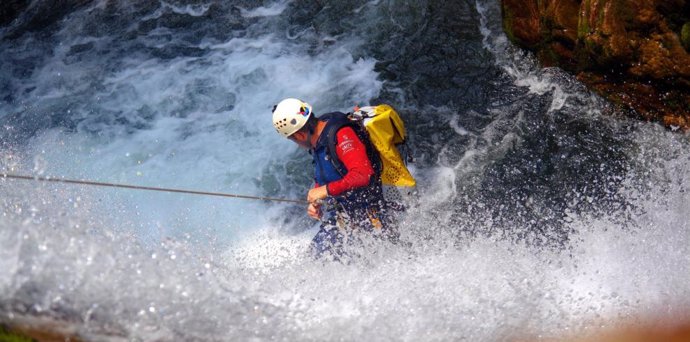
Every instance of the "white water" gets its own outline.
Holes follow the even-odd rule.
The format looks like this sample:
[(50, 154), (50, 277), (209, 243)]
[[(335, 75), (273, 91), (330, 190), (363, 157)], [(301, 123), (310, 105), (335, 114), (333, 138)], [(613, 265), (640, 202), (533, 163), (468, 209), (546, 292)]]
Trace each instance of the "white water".
[[(638, 143), (625, 151), (633, 166), (619, 191), (636, 207), (598, 217), (572, 212), (568, 226), (575, 231), (566, 249), (554, 250), (487, 236), (457, 240), (451, 236), (464, 225), (433, 210), (453, 202), (464, 175), (482, 168), (518, 138), (498, 112), (496, 121), (476, 137), (492, 144), (466, 150), (464, 162), (420, 170), (421, 204), (410, 211), (401, 224), (406, 247), (372, 242), (351, 265), (315, 262), (304, 253), (311, 236), (297, 221), (284, 222), (285, 206), (270, 203), (0, 180), (0, 269), (10, 277), (0, 277), (0, 305), (3, 317), (16, 310), (78, 319), (76, 325), (85, 335), (109, 332), (136, 340), (245, 340), (249, 338), (291, 340), (442, 340), (495, 341), (530, 336), (556, 337), (631, 321), (661, 318), (670, 322), (690, 319), (690, 152), (687, 136), (672, 134), (650, 124), (638, 124), (631, 138)], [(69, 110), (96, 117), (81, 122), (75, 133), (55, 128), (30, 139), (21, 151), (2, 151), (2, 170), (116, 182), (250, 194), (267, 192), (295, 198), (301, 196), (308, 185), (309, 157), (275, 134), (270, 122), (270, 107), (284, 96), (302, 97), (312, 103), (316, 111), (341, 110), (377, 95), (382, 86), (374, 70), (374, 59), (354, 59), (343, 42), (315, 55), (299, 53), (308, 48), (268, 33), (249, 39), (237, 38), (224, 43), (204, 43), (213, 51), (201, 58), (175, 58), (168, 61), (131, 59), (123, 68), (103, 78), (103, 87), (89, 94), (90, 102)], [(32, 78), (36, 99), (60, 98), (87, 73), (80, 64), (64, 65), (59, 51)], [(497, 62), (520, 84), (538, 93), (561, 85), (533, 70), (511, 73), (511, 65), (498, 57)], [(153, 117), (148, 127), (126, 134), (109, 119), (115, 111), (135, 122), (148, 110)], [(242, 12), (252, 18), (279, 16), (286, 3)], [(559, 89), (549, 112), (561, 108), (571, 94)], [(449, 128), (464, 136), (468, 132), (450, 119)], [(177, 11), (197, 16), (204, 8), (191, 7)], [(499, 44), (487, 44), (488, 50), (504, 52)], [(616, 219), (623, 214), (632, 216), (624, 225)], [(643, 191), (637, 185), (642, 181), (649, 183)]]

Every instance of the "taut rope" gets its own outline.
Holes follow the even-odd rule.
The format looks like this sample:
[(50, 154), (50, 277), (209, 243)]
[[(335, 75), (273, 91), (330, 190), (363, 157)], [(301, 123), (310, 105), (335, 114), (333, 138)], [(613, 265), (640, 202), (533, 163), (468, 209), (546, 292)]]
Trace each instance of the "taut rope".
[(268, 197), (244, 195), (190, 190), (177, 189), (142, 186), (122, 184), (99, 182), (84, 180), (77, 180), (61, 178), (19, 175), (0, 173), (0, 178), (5, 178), (37, 181), (46, 182), (52, 182), (74, 184), (95, 186), (108, 187), (131, 189), (153, 191), (167, 192), (200, 195), (225, 197), (247, 199), (271, 201), (307, 204), (307, 201)]

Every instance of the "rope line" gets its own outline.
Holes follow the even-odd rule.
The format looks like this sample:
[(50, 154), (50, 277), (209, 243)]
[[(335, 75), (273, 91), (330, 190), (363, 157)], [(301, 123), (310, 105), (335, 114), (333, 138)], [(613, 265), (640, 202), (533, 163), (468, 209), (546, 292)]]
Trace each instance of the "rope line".
[(302, 200), (297, 200), (278, 198), (255, 196), (224, 193), (210, 192), (190, 190), (165, 188), (132, 185), (112, 183), (99, 182), (84, 180), (77, 180), (69, 179), (34, 176), (17, 175), (2, 173), (0, 176), (4, 178), (39, 181), (86, 185), (119, 188), (154, 191), (178, 193), (224, 197), (244, 199), (262, 200), (271, 201), (306, 204), (309, 202)]

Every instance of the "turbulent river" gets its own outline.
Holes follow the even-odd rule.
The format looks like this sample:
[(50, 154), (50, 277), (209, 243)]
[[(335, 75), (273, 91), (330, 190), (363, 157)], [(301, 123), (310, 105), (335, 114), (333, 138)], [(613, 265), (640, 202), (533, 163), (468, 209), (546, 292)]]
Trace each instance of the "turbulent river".
[(293, 340), (433, 340), (502, 341), (526, 336), (552, 338), (624, 323), (652, 320), (690, 320), (690, 142), (688, 135), (624, 118), (562, 70), (537, 67), (531, 56), (511, 46), (502, 32), (499, 1), (283, 1), (143, 1), (105, 0), (52, 2), (36, 0), (0, 33), (0, 172), (287, 198), (304, 198), (311, 182), (310, 156), (274, 132), (270, 108), (284, 97), (298, 97), (312, 104), (315, 112), (348, 111), (356, 104), (387, 103), (397, 108), (408, 126), (419, 192), (400, 222), (402, 244), (375, 241), (364, 246), (350, 264), (315, 261), (305, 253), (315, 227), (300, 205), (16, 180), (0, 178), (0, 324), (21, 317), (46, 317), (66, 323), (86, 338), (158, 341)]

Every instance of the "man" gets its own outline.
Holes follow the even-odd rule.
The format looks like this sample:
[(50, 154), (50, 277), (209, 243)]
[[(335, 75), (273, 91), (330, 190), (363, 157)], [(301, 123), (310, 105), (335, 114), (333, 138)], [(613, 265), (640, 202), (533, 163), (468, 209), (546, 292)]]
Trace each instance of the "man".
[(277, 131), (303, 148), (308, 149), (313, 158), (315, 186), (308, 192), (307, 199), (308, 203), (307, 212), (310, 217), (323, 220), (320, 229), (312, 241), (312, 250), (317, 257), (327, 252), (338, 258), (343, 243), (353, 237), (352, 233), (361, 230), (370, 231), (390, 237), (393, 235), (384, 214), (386, 204), (383, 197), (380, 177), (381, 163), (377, 152), (369, 140), (368, 134), (359, 124), (348, 119), (347, 115), (339, 112), (334, 112), (315, 117), (309, 104), (295, 98), (286, 98), (273, 108), (273, 124)]

